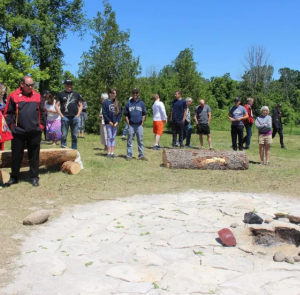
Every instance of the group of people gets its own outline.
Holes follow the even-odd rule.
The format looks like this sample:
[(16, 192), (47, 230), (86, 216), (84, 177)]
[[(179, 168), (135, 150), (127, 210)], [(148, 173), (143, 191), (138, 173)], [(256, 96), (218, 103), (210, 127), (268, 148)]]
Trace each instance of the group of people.
[[(64, 84), (65, 90), (57, 94), (55, 99), (49, 91), (45, 91), (42, 97), (33, 89), (34, 83), (30, 76), (23, 76), (19, 88), (7, 96), (7, 86), (0, 82), (0, 149), (3, 149), (5, 141), (11, 140), (12, 158), (11, 176), (5, 187), (18, 183), (20, 169), (25, 147), (28, 149), (30, 172), (30, 181), (34, 187), (39, 185), (39, 156), (42, 132), (46, 129), (46, 138), (52, 141), (55, 146), (61, 140), (61, 147), (66, 149), (69, 126), (71, 130), (72, 149), (77, 149), (77, 137), (84, 137), (84, 128), (87, 117), (87, 105), (78, 92), (73, 91), (73, 83), (71, 79), (65, 79)], [(117, 90), (112, 88), (108, 92), (101, 95), (102, 108), (99, 115), (100, 125), (101, 143), (105, 145), (108, 158), (114, 158), (117, 130), (123, 112), (126, 123), (123, 135), (127, 134), (127, 147), (126, 160), (130, 161), (133, 156), (133, 139), (137, 137), (138, 151), (138, 159), (145, 161), (149, 159), (144, 155), (143, 136), (143, 128), (146, 117), (146, 109), (145, 104), (139, 97), (139, 92), (137, 88), (132, 89), (132, 95), (125, 105), (123, 111), (117, 98)], [(280, 103), (273, 113), (273, 133), (272, 129), (272, 119), (269, 115), (269, 110), (267, 106), (261, 107), (261, 115), (254, 120), (252, 108), (254, 102), (253, 98), (248, 98), (246, 106), (241, 106), (241, 101), (238, 97), (234, 99), (235, 105), (230, 109), (228, 117), (231, 122), (232, 147), (234, 151), (250, 148), (253, 122), (259, 131), (259, 150), (261, 162), (269, 166), (270, 150), (270, 144), (278, 131), (281, 145), (284, 149), (281, 118), (282, 116)], [(178, 147), (183, 148), (185, 139), (185, 147), (191, 148), (192, 114), (190, 109), (193, 100), (191, 98), (183, 99), (181, 91), (176, 91), (171, 110), (170, 119), (172, 126), (172, 148)], [(210, 131), (211, 109), (202, 98), (194, 110), (193, 117), (197, 125), (197, 132), (199, 136), (200, 148), (204, 150), (203, 135), (207, 136), (209, 149), (213, 150)], [(165, 107), (158, 94), (153, 94), (152, 99), (154, 144), (152, 149), (161, 150), (159, 143), (164, 127), (168, 120)], [(243, 137), (244, 126), (248, 135)]]

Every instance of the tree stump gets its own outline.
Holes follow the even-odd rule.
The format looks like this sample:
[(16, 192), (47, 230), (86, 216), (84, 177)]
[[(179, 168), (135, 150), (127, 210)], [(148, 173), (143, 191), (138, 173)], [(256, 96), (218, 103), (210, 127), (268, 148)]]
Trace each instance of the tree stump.
[(5, 171), (2, 169), (0, 169), (0, 184), (2, 185), (6, 183), (10, 178), (10, 174), (6, 171)]
[[(40, 152), (39, 166), (45, 166), (49, 167), (57, 165), (61, 165), (63, 163), (67, 161), (73, 161), (75, 160), (77, 156), (77, 150), (62, 148), (64, 149), (41, 149)], [(11, 168), (11, 167), (12, 158), (11, 151), (3, 151), (1, 152), (0, 153), (0, 168)], [(28, 167), (29, 165), (28, 157), (28, 153), (25, 149), (23, 159), (21, 167)]]
[(176, 149), (164, 149), (162, 155), (163, 163), (165, 167), (172, 169), (191, 169), (214, 170), (243, 170), (248, 169), (249, 163), (248, 157), (245, 152), (225, 151), (196, 150)]
[(81, 167), (79, 163), (70, 161), (66, 161), (68, 162), (63, 163), (61, 169), (61, 171), (69, 174), (75, 175), (79, 173), (81, 169)]

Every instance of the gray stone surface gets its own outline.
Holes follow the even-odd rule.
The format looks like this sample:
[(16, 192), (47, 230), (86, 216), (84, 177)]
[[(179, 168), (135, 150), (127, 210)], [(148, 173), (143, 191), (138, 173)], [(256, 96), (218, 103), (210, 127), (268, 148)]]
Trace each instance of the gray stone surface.
[(292, 256), (288, 256), (285, 258), (285, 262), (292, 264), (296, 263), (295, 262), (294, 258)]
[[(51, 295), (55, 294), (104, 295), (112, 294), (125, 295), (211, 294), (226, 295), (247, 295), (286, 294), (288, 285), (288, 294), (299, 294), (300, 286), (300, 264), (278, 263), (273, 261), (274, 253), (280, 251), (285, 253), (280, 260), (284, 261), (286, 256), (295, 256), (299, 251), (296, 246), (279, 243), (271, 248), (253, 244), (253, 238), (249, 227), (242, 222), (244, 213), (255, 209), (264, 219), (270, 218), (277, 212), (300, 212), (299, 202), (290, 198), (272, 195), (198, 191), (192, 190), (186, 193), (174, 194), (141, 196), (76, 206), (65, 210), (61, 217), (44, 224), (33, 230), (30, 237), (16, 237), (17, 241), (25, 240), (21, 249), (22, 255), (15, 262), (15, 280), (1, 291), (1, 295), (28, 295), (36, 294)], [(229, 227), (236, 222), (239, 226), (230, 228), (237, 239), (237, 248), (223, 247), (218, 239), (218, 230)], [(251, 227), (273, 229), (277, 226), (300, 230), (298, 225), (277, 220), (267, 225), (255, 225)]]
[(30, 215), (24, 218), (23, 223), (25, 225), (36, 225), (41, 224), (47, 221), (50, 215), (50, 212), (46, 210), (40, 210), (30, 214)]
[(275, 262), (283, 262), (285, 260), (286, 256), (283, 252), (277, 252), (273, 255), (275, 256), (273, 257)]

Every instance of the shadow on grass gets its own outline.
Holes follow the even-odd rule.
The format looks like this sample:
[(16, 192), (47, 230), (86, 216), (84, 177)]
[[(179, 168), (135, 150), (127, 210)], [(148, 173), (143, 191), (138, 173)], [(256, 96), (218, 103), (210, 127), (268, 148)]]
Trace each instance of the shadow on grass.
[(257, 165), (261, 163), (262, 162), (253, 161), (249, 161), (250, 164), (254, 164)]

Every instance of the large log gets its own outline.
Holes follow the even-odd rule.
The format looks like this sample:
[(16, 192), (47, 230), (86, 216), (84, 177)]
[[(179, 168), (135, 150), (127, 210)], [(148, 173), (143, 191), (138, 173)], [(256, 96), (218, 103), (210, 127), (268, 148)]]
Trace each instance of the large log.
[(196, 149), (191, 150), (189, 149), (164, 149), (162, 154), (163, 162), (164, 166), (173, 169), (185, 169), (222, 170), (230, 169), (235, 170), (243, 170), (248, 169), (249, 161), (246, 152), (224, 151), (196, 150)]
[[(77, 150), (62, 148), (64, 149), (41, 149), (40, 152), (39, 166), (45, 166), (49, 167), (57, 165), (61, 165), (63, 163), (67, 161), (73, 161), (75, 160), (77, 156)], [(10, 168), (11, 166), (12, 158), (11, 151), (1, 151), (0, 154), (0, 168)], [(23, 159), (22, 163), (22, 167), (27, 167), (29, 166), (28, 155), (27, 150), (25, 150)]]

